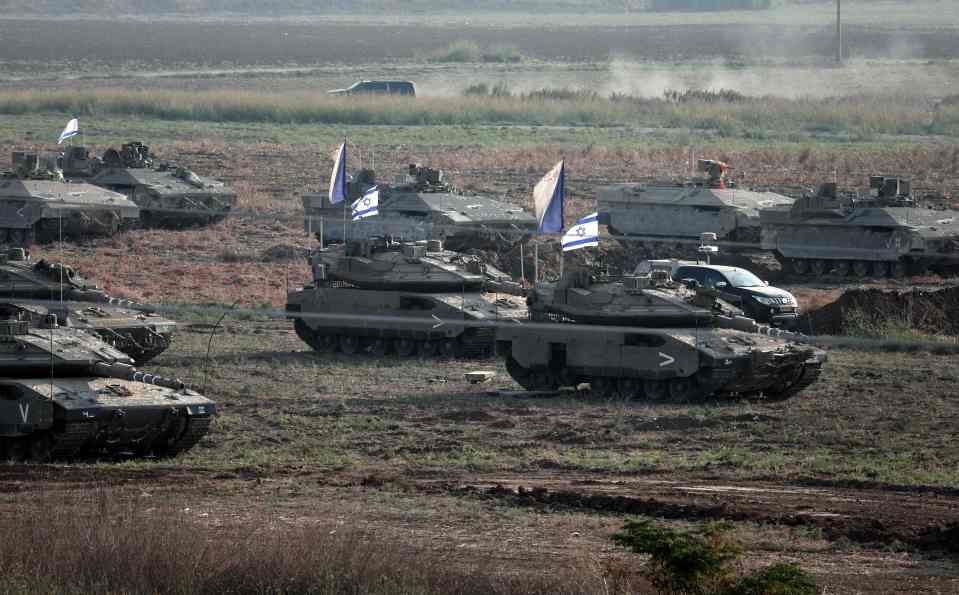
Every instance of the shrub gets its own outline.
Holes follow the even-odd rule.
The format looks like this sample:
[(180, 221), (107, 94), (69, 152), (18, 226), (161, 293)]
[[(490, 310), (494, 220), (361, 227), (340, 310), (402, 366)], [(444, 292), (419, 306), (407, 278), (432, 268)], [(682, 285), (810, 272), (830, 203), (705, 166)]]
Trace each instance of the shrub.
[(655, 587), (665, 594), (682, 593), (697, 594), (720, 593), (733, 584), (734, 576), (729, 564), (741, 556), (741, 547), (727, 539), (728, 525), (708, 524), (702, 530), (694, 532), (678, 532), (656, 526), (649, 520), (628, 520), (622, 532), (613, 536), (614, 541), (638, 553), (651, 555), (646, 574)]
[(742, 577), (736, 577), (734, 563), (742, 557), (742, 546), (729, 538), (730, 524), (710, 523), (697, 530), (681, 532), (659, 527), (647, 520), (628, 520), (621, 531), (612, 537), (615, 542), (635, 552), (651, 556), (644, 574), (660, 592), (666, 594), (711, 595), (813, 595), (818, 592), (815, 583), (807, 573), (795, 564), (776, 564)]
[(798, 565), (785, 563), (770, 566), (740, 580), (730, 591), (730, 595), (813, 595), (818, 592), (815, 582)]

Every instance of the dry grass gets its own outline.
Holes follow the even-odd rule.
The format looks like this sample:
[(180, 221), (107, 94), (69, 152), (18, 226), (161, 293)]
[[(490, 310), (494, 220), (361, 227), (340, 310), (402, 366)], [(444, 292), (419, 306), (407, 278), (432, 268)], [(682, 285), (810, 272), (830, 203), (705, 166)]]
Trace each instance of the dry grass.
[(469, 125), (494, 124), (602, 126), (642, 126), (717, 130), (724, 135), (748, 136), (787, 132), (841, 134), (864, 138), (878, 134), (959, 134), (959, 105), (936, 105), (932, 100), (893, 96), (865, 96), (842, 99), (790, 99), (766, 97), (733, 102), (696, 101), (677, 103), (664, 100), (620, 97), (615, 100), (575, 92), (572, 99), (553, 99), (554, 92), (514, 97), (405, 98), (399, 97), (335, 97), (317, 92), (270, 93), (227, 89), (196, 91), (161, 89), (140, 90), (108, 87), (68, 94), (55, 90), (8, 90), (0, 93), (0, 113), (15, 115), (44, 112), (56, 112), (80, 115), (133, 115), (171, 120), (297, 124), (392, 125)]
[(140, 490), (121, 492), (93, 488), (78, 496), (35, 492), (16, 518), (6, 514), (0, 522), (6, 538), (0, 542), (0, 592), (218, 594), (305, 593), (329, 594), (340, 593), (387, 594), (604, 593), (602, 577), (577, 568), (541, 577), (498, 576), (491, 567), (451, 568), (447, 559), (449, 552), (425, 551), (368, 534), (351, 525), (295, 524), (280, 518), (262, 518), (255, 522), (216, 517), (162, 496), (159, 502), (145, 498)]

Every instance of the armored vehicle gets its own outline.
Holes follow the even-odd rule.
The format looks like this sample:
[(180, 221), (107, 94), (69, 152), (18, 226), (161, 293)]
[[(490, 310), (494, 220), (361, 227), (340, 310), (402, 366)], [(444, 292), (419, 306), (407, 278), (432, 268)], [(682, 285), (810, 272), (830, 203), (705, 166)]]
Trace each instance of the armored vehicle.
[(735, 183), (728, 179), (728, 166), (721, 161), (701, 160), (697, 162), (704, 177), (683, 183), (659, 181), (640, 184), (620, 184), (602, 187), (598, 190), (597, 205), (600, 223), (607, 225), (611, 234), (629, 242), (632, 248), (635, 243), (653, 243), (652, 251), (660, 258), (668, 256), (664, 251), (675, 245), (689, 243), (689, 250), (679, 249), (677, 256), (693, 251), (701, 233), (707, 231), (716, 232), (720, 243), (726, 243), (727, 249), (758, 250), (760, 238), (759, 209), (781, 205), (791, 205), (794, 199), (776, 193), (751, 191), (737, 188)]
[[(344, 228), (350, 241), (376, 237), (388, 237), (405, 241), (440, 239), (447, 248), (455, 250), (480, 249), (495, 249), (516, 244), (535, 231), (536, 219), (521, 208), (485, 196), (464, 194), (447, 182), (442, 171), (411, 163), (406, 175), (393, 184), (377, 184), (374, 171), (367, 169), (359, 170), (347, 187), (347, 199), (336, 205), (330, 203), (327, 194), (304, 194), (305, 228), (323, 242), (344, 242)], [(351, 203), (373, 186), (377, 186), (379, 193), (378, 215), (357, 221), (349, 221)]]
[(139, 208), (123, 195), (84, 182), (65, 182), (62, 173), (58, 168), (55, 159), (33, 153), (14, 152), (12, 156), (13, 171), (0, 174), (0, 244), (20, 246), (57, 240), (62, 237), (80, 237), (113, 234), (136, 223), (139, 216)]
[(821, 350), (792, 341), (799, 335), (757, 324), (717, 297), (717, 293), (699, 288), (692, 290), (671, 280), (667, 271), (653, 271), (647, 276), (627, 277), (617, 283), (592, 279), (586, 270), (572, 268), (565, 271), (558, 284), (539, 284), (527, 296), (531, 319), (546, 325), (500, 326), (497, 332), (497, 351), (505, 356), (508, 373), (527, 390), (548, 390), (589, 382), (592, 394), (652, 399), (670, 398), (684, 400), (738, 394), (780, 399), (798, 393), (818, 379), (825, 356)]
[(909, 181), (896, 177), (870, 176), (870, 196), (838, 192), (835, 183), (822, 184), (814, 195), (802, 197), (789, 208), (764, 209), (760, 213), (762, 228), (762, 248), (773, 251), (785, 271), (797, 275), (819, 277), (826, 275), (865, 277), (902, 276), (921, 272), (929, 267), (938, 271), (959, 269), (959, 211), (924, 208), (912, 198)]
[[(495, 327), (484, 328), (482, 323), (525, 318), (526, 310), (519, 285), (511, 282), (506, 275), (483, 263), (476, 257), (445, 250), (439, 240), (400, 244), (372, 238), (317, 251), (313, 259), (314, 285), (289, 294), (286, 308), (300, 338), (319, 352), (337, 350), (350, 354), (365, 351), (377, 354), (394, 353), (399, 356), (485, 357), (493, 353)], [(476, 325), (456, 324), (467, 320)]]
[(64, 175), (70, 178), (88, 179), (91, 183), (127, 195), (141, 210), (141, 222), (147, 226), (179, 226), (211, 223), (223, 219), (235, 204), (237, 195), (222, 182), (198, 175), (186, 168), (167, 162), (157, 160), (148, 147), (139, 142), (123, 144), (120, 149), (107, 149), (101, 158), (91, 157), (87, 148), (82, 146), (70, 146), (61, 157)]
[(17, 460), (30, 459), (39, 460), (88, 454), (174, 455), (192, 448), (207, 431), (216, 408), (213, 402), (178, 381), (137, 371), (129, 357), (81, 330), (57, 326), (54, 315), (38, 326), (16, 318), (16, 310), (0, 304), (0, 315), (8, 316), (0, 322), (0, 458)]
[(22, 317), (34, 321), (43, 319), (49, 314), (56, 314), (64, 324), (93, 332), (102, 340), (130, 356), (139, 363), (143, 363), (159, 354), (169, 346), (176, 323), (129, 301), (111, 297), (95, 284), (85, 279), (74, 268), (58, 263), (49, 263), (44, 260), (34, 262), (27, 251), (21, 248), (15, 248), (0, 256), (0, 299), (16, 302)]

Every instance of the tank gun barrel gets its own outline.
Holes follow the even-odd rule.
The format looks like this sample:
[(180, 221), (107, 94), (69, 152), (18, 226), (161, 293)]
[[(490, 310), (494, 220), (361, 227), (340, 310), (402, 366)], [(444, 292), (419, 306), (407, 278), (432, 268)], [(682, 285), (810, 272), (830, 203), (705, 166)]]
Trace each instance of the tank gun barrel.
[(103, 377), (118, 378), (155, 385), (176, 390), (181, 390), (187, 387), (185, 383), (179, 380), (140, 371), (133, 366), (126, 364), (117, 362), (110, 364), (103, 362), (94, 363), (92, 371), (95, 375)]

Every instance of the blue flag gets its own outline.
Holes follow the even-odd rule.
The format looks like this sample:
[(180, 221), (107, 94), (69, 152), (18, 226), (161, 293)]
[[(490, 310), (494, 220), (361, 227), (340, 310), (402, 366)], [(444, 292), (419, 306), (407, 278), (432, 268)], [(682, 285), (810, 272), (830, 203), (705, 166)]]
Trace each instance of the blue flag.
[(329, 200), (331, 204), (336, 204), (344, 200), (346, 196), (346, 143), (344, 140), (339, 149), (334, 164), (331, 176), (329, 192)]
[(599, 232), (598, 213), (595, 212), (582, 218), (563, 235), (561, 242), (563, 252), (574, 250), (579, 248), (593, 246), (598, 246)]
[(534, 188), (533, 194), (535, 211), (538, 221), (538, 233), (563, 232), (564, 211), (565, 177), (565, 168), (564, 161), (560, 161), (556, 166), (539, 181)]

